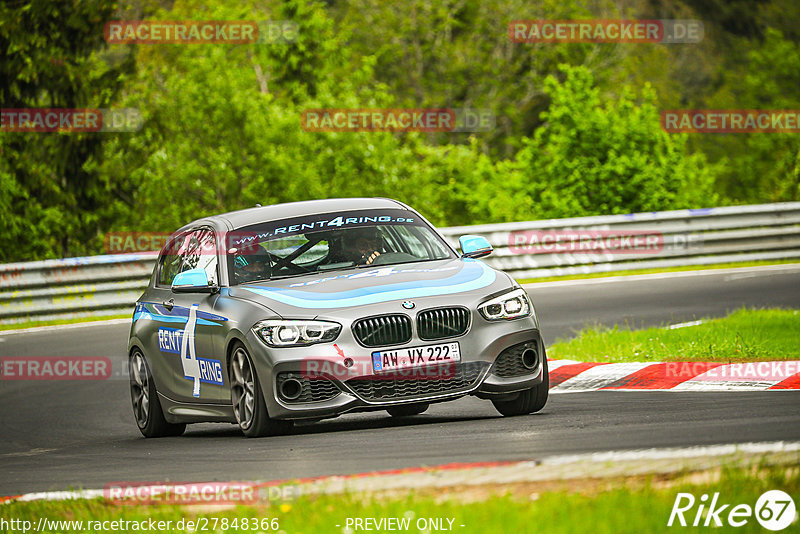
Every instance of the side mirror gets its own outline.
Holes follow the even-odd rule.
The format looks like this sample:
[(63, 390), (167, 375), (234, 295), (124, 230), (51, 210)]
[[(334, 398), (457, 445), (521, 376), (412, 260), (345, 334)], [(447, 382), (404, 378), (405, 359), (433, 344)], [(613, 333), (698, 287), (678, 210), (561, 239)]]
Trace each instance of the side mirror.
[(176, 293), (216, 293), (217, 287), (210, 284), (205, 269), (191, 269), (177, 274), (174, 279), (171, 286), (172, 291)]
[(459, 238), (459, 243), (464, 257), (471, 258), (479, 258), (489, 255), (493, 250), (493, 248), (486, 238), (482, 236), (472, 235), (464, 235)]

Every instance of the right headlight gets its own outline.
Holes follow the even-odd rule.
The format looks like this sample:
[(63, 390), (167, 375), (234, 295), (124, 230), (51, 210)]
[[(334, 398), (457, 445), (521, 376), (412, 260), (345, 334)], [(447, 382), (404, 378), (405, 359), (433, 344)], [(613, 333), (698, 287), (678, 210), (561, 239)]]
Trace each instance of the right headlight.
[(478, 310), (484, 318), (491, 321), (496, 320), (509, 320), (530, 316), (532, 308), (527, 295), (523, 289), (519, 288), (510, 292), (485, 302), (478, 306)]
[(336, 339), (341, 330), (341, 325), (333, 322), (312, 320), (266, 320), (258, 322), (253, 328), (253, 330), (267, 345), (275, 347), (302, 346), (331, 341)]

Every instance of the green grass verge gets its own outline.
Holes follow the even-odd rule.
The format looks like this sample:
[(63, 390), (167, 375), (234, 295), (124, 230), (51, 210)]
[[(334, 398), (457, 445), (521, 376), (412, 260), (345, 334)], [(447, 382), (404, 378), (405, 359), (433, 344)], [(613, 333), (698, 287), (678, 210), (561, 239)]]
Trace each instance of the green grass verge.
[(591, 326), (581, 331), (576, 338), (566, 341), (558, 341), (548, 349), (548, 357), (581, 361), (622, 362), (677, 361), (730, 361), (793, 360), (800, 359), (800, 310), (782, 310), (778, 309), (756, 310), (740, 309), (723, 318), (703, 320), (702, 324), (674, 329), (664, 327), (633, 330), (616, 326), (610, 328)]
[[(306, 496), (294, 501), (271, 506), (239, 507), (222, 511), (215, 511), (167, 506), (138, 507), (109, 505), (101, 501), (77, 501), (13, 503), (0, 507), (0, 518), (32, 521), (35, 526), (39, 519), (83, 521), (86, 528), (86, 521), (140, 520), (171, 521), (171, 527), (159, 531), (184, 533), (192, 530), (175, 528), (179, 520), (196, 520), (202, 516), (208, 520), (208, 532), (270, 532), (274, 530), (233, 528), (229, 524), (236, 518), (276, 519), (280, 531), (289, 534), (343, 532), (348, 518), (408, 518), (411, 527), (406, 532), (420, 532), (415, 523), (422, 518), (452, 519), (453, 531), (466, 533), (547, 531), (551, 534), (583, 532), (617, 534), (668, 531), (667, 523), (678, 492), (692, 493), (698, 502), (685, 516), (690, 524), (694, 519), (701, 494), (720, 493), (718, 505), (729, 503), (728, 511), (737, 504), (746, 504), (754, 508), (759, 496), (769, 490), (780, 489), (797, 499), (800, 492), (800, 470), (795, 466), (751, 467), (745, 468), (727, 468), (670, 481), (663, 476), (645, 478), (639, 485), (622, 482), (588, 485), (583, 481), (564, 481), (566, 490), (542, 491), (539, 483), (523, 485), (503, 494), (503, 487), (488, 489), (476, 499), (481, 487), (460, 488), (424, 493), (395, 492), (391, 494)], [(738, 532), (763, 532), (755, 517), (750, 517), (744, 527), (734, 529)], [(697, 528), (672, 526), (681, 532), (709, 532), (709, 527)], [(39, 532), (79, 532), (74, 528), (46, 529)], [(227, 518), (229, 529), (221, 529), (221, 518)], [(727, 510), (720, 519), (727, 521)], [(726, 531), (732, 527), (727, 525), (719, 531)], [(211, 528), (216, 518), (217, 528)]]
[(8, 330), (12, 330), (30, 328), (45, 326), (100, 322), (117, 319), (128, 319), (132, 317), (132, 312), (127, 314), (121, 314), (98, 317), (90, 317), (67, 319), (63, 319), (44, 321), (27, 321), (19, 323), (7, 324), (0, 324), (0, 332)]
[(735, 268), (772, 265), (791, 264), (798, 263), (798, 259), (787, 259), (785, 260), (753, 261), (749, 262), (723, 263), (706, 265), (684, 266), (669, 268), (657, 268), (632, 270), (585, 274), (578, 274), (535, 278), (517, 279), (518, 283), (523, 284), (557, 281), (602, 278), (616, 276), (628, 276), (646, 274), (705, 270), (714, 269)]

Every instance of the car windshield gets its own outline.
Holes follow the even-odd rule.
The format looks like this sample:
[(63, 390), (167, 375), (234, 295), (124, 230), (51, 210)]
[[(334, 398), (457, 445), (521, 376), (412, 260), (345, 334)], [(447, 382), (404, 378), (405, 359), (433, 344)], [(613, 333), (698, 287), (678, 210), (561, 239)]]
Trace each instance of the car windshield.
[(454, 253), (430, 227), (414, 213), (404, 210), (393, 209), (332, 213), (261, 223), (238, 229), (229, 233), (227, 242), (232, 285), (262, 280), (275, 279), (313, 273), (445, 259), (455, 257)]

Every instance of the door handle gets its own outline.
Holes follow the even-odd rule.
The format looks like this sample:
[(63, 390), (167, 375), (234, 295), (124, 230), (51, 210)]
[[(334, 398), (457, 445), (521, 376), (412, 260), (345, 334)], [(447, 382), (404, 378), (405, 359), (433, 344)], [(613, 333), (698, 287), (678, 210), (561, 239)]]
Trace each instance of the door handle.
[(172, 311), (172, 310), (174, 306), (174, 300), (175, 299), (171, 298), (162, 303), (162, 304), (168, 311)]

